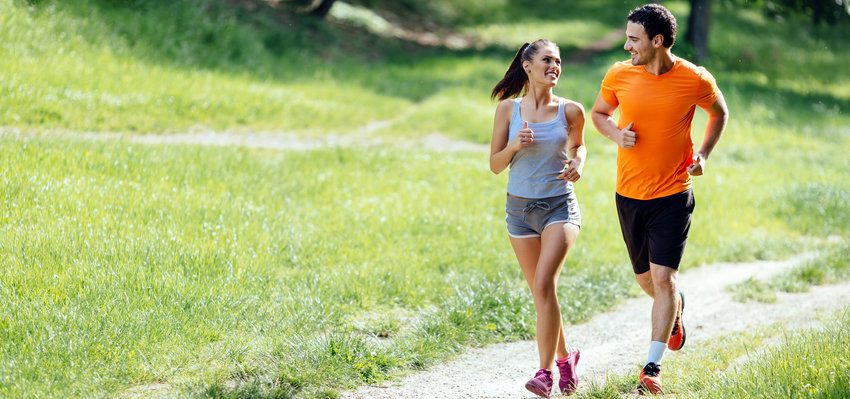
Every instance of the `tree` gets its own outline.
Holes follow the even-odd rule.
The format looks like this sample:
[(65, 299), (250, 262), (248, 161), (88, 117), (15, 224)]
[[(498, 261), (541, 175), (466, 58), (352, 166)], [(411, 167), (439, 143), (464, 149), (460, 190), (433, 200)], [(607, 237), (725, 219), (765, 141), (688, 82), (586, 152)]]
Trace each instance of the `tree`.
[(708, 56), (708, 37), (710, 18), (710, 0), (690, 0), (691, 9), (688, 19), (688, 25), (685, 40), (694, 47), (694, 53), (695, 62), (700, 63)]
[(320, 0), (318, 1), (314, 1), (314, 7), (310, 13), (311, 14), (320, 18), (325, 18), (328, 13), (336, 0)]

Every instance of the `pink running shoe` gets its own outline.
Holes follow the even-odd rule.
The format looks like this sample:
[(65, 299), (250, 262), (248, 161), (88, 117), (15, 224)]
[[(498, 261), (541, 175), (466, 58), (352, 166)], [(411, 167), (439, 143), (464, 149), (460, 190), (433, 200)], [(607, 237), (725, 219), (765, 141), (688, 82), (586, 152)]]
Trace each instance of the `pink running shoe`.
[(568, 351), (568, 356), (564, 362), (556, 361), (560, 376), (558, 385), (561, 391), (564, 395), (571, 395), (577, 390), (579, 381), (576, 369), (577, 364), (580, 358), (580, 351), (576, 349), (572, 349)]
[(553, 384), (551, 371), (546, 369), (539, 369), (534, 378), (530, 379), (525, 386), (527, 390), (543, 398), (549, 398)]

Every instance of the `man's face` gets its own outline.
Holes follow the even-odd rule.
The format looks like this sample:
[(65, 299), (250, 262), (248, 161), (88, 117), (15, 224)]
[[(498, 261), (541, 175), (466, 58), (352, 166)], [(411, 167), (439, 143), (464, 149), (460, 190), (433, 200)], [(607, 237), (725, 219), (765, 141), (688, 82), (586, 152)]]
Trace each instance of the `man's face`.
[(645, 65), (653, 58), (656, 50), (643, 25), (628, 21), (626, 29), (626, 33), (627, 39), (623, 48), (631, 54), (631, 61), (633, 65)]

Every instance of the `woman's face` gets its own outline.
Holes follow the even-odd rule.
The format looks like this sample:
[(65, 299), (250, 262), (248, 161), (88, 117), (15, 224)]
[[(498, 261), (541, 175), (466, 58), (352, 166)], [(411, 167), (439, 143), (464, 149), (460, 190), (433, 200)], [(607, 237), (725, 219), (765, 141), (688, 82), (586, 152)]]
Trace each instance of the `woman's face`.
[(529, 81), (537, 83), (547, 87), (553, 87), (557, 85), (561, 71), (561, 60), (559, 50), (553, 46), (545, 46), (540, 48), (531, 61), (525, 61), (524, 66), (529, 77)]

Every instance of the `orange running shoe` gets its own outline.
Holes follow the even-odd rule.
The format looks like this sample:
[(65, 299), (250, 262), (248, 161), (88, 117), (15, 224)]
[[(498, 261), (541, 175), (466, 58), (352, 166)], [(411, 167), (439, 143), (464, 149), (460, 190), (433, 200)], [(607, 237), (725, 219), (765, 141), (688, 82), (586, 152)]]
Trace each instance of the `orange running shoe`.
[(640, 383), (637, 389), (642, 393), (648, 392), (653, 395), (664, 394), (661, 385), (661, 366), (651, 362), (646, 364), (642, 371), (640, 373), (639, 379)]
[(683, 325), (682, 316), (685, 303), (683, 292), (679, 291), (680, 300), (677, 307), (676, 315), (670, 336), (667, 343), (668, 350), (677, 351), (684, 346), (686, 337), (684, 323)]

